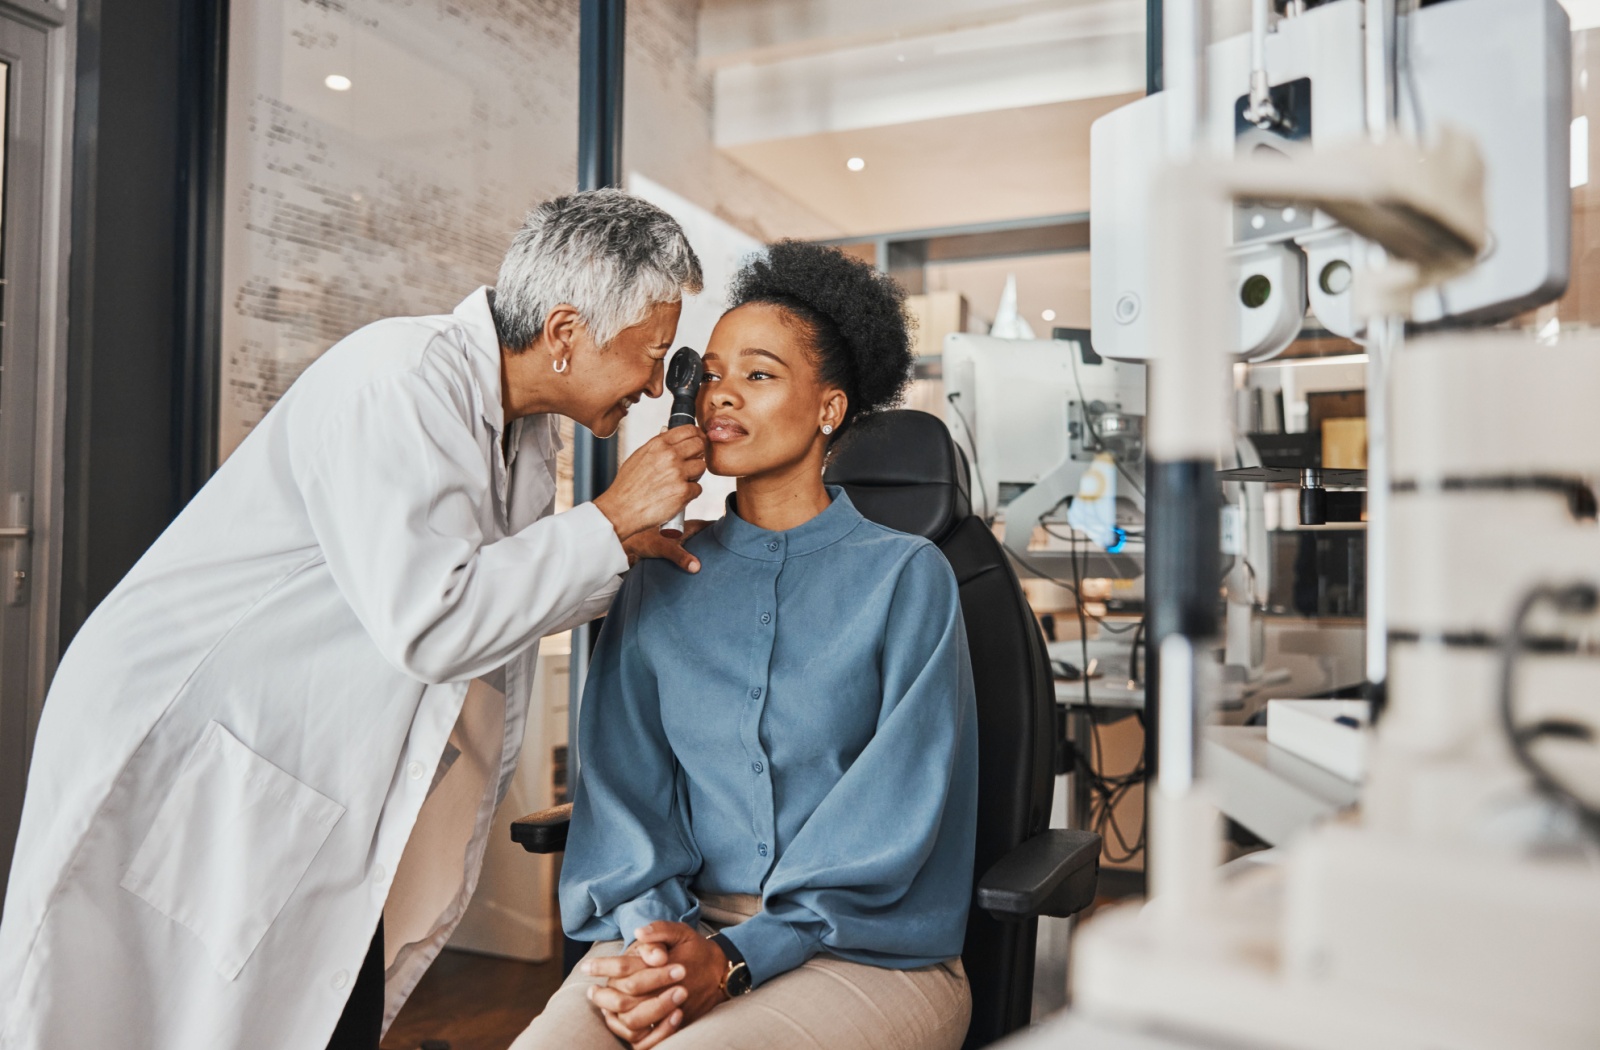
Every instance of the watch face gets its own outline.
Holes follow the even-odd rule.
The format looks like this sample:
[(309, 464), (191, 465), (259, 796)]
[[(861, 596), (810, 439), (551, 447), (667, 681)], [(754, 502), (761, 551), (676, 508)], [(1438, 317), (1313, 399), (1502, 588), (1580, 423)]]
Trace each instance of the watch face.
[(727, 994), (731, 997), (737, 997), (749, 991), (751, 987), (751, 979), (748, 967), (741, 961), (731, 968), (726, 983)]

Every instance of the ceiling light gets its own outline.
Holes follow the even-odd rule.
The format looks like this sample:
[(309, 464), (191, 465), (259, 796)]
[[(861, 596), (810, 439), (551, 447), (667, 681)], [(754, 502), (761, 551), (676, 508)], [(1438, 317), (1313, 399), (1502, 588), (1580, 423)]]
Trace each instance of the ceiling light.
[(851, 157), (846, 162), (846, 167), (853, 172), (859, 172), (865, 169), (866, 163), (864, 159), (860, 157)]
[(346, 76), (339, 74), (331, 74), (326, 77), (324, 82), (326, 87), (332, 90), (341, 92), (350, 90), (352, 86), (352, 81)]
[(1055, 320), (1057, 315), (1055, 311), (1051, 309), (1044, 309), (1041, 314), (1041, 318), (1046, 322), (1051, 322)]

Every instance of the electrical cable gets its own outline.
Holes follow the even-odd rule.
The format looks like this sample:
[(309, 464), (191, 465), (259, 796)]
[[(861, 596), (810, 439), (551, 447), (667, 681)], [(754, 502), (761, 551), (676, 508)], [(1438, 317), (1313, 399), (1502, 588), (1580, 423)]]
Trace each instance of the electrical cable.
[(979, 463), (979, 457), (976, 442), (977, 436), (975, 430), (956, 401), (962, 391), (953, 391), (946, 394), (946, 399), (959, 418), (966, 433), (972, 452), (971, 468), (974, 481), (979, 491), (983, 496), (983, 505), (984, 513), (978, 516), (987, 524), (993, 524), (996, 511), (989, 506), (987, 491), (983, 486)]
[[(1146, 839), (1146, 830), (1142, 823), (1139, 836), (1130, 844), (1116, 817), (1116, 807), (1133, 785), (1145, 781), (1145, 769), (1142, 747), (1140, 760), (1129, 773), (1110, 777), (1098, 772), (1103, 765), (1088, 672), (1087, 619), (1081, 596), (1081, 575), (1078, 559), (1077, 540), (1074, 534), (1070, 553), (1075, 582), (1079, 585), (1074, 590), (1080, 629), (1080, 651), (1083, 662), (1083, 705), (1088, 715), (1088, 753), (1075, 749), (1083, 767), (1080, 771), (1090, 790), (1090, 813), (1085, 815), (1092, 829), (1101, 836), (1107, 860), (1116, 863), (1127, 863), (1142, 852)], [(1115, 839), (1120, 855), (1110, 848), (1110, 839)], [(1095, 796), (1099, 796), (1099, 814), (1094, 814)], [(1140, 713), (1139, 720), (1142, 730), (1145, 724)]]
[[(1078, 596), (1078, 589), (1073, 584), (1049, 574), (1025, 556), (1007, 548), (1007, 554), (1017, 561), (1035, 577), (1071, 591), (1076, 600)], [(1126, 634), (1135, 629), (1136, 625), (1115, 625), (1105, 618), (1093, 613), (1084, 612), (1085, 615), (1096, 622), (1103, 630), (1114, 635)]]
[(1516, 719), (1515, 690), (1516, 665), (1527, 647), (1526, 622), (1533, 609), (1546, 602), (1565, 614), (1593, 614), (1600, 605), (1600, 593), (1593, 585), (1580, 583), (1561, 587), (1542, 585), (1529, 590), (1518, 605), (1509, 629), (1502, 643), (1498, 709), (1501, 726), (1514, 757), (1529, 774), (1540, 792), (1571, 808), (1590, 835), (1600, 840), (1600, 807), (1580, 796), (1534, 754), (1532, 744), (1543, 738), (1578, 740), (1592, 744), (1597, 740), (1594, 726), (1566, 719), (1544, 719), (1531, 725), (1519, 726)]

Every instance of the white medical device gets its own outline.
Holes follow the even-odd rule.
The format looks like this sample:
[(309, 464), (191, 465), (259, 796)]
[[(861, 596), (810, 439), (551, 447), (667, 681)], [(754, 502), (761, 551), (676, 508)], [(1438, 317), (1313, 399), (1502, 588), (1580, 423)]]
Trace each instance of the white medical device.
[[(1566, 17), (1556, 0), (1449, 0), (1401, 18), (1400, 128), (1424, 140), (1449, 127), (1475, 140), (1485, 164), (1489, 242), (1476, 267), (1442, 286), (1419, 293), (1410, 315), (1414, 322), (1503, 320), (1557, 296), (1566, 286), (1570, 270), (1569, 178), (1571, 63)], [(1252, 37), (1248, 34), (1213, 43), (1207, 50), (1206, 148), (1216, 157), (1315, 154), (1365, 139), (1364, 3), (1340, 0), (1279, 22), (1264, 37), (1264, 68), (1277, 120), (1251, 123)], [(1256, 200), (1234, 206), (1229, 254), (1241, 358), (1260, 361), (1280, 353), (1300, 334), (1309, 312), (1325, 331), (1347, 338), (1361, 327), (1352, 299), (1353, 273), (1367, 265), (1362, 242), (1325, 212), (1282, 201)], [(1157, 355), (1150, 319), (1152, 310), (1149, 205), (1153, 180), (1166, 158), (1169, 114), (1185, 102), (1167, 90), (1121, 108), (1096, 121), (1091, 130), (1092, 327), (1095, 350), (1110, 358), (1145, 361)], [(1515, 68), (1515, 77), (1490, 75)]]
[(1179, 1045), (1327, 1050), (1358, 1046), (1476, 1050), (1520, 1046), (1568, 1050), (1600, 1046), (1600, 824), (1600, 658), (1592, 646), (1598, 620), (1580, 592), (1600, 588), (1600, 540), (1591, 485), (1600, 475), (1600, 416), (1587, 407), (1600, 383), (1600, 336), (1588, 333), (1547, 348), (1522, 332), (1422, 336), (1395, 363), (1389, 705), (1370, 740), (1359, 816), (1308, 831), (1278, 851), (1282, 860), (1228, 880), (1214, 873), (1187, 915), (1165, 914), (1159, 894), (1144, 916), (1131, 908), (1090, 921), (1076, 942), (1074, 997), (1082, 1015), (1114, 1027), (1159, 1028)]
[[(1440, 332), (1407, 339), (1405, 317), (1488, 316), (1551, 298), (1565, 281), (1522, 248), (1563, 243), (1569, 217), (1535, 209), (1533, 240), (1512, 249), (1502, 193), (1527, 170), (1566, 173), (1565, 111), (1551, 123), (1546, 103), (1568, 91), (1567, 17), (1554, 0), (1450, 0), (1411, 16), (1419, 50), (1447, 67), (1455, 58), (1422, 48), (1422, 26), (1435, 25), (1470, 57), (1480, 82), (1460, 88), (1478, 106), (1481, 147), (1447, 129), (1398, 135), (1386, 104), (1367, 112), (1367, 135), (1274, 164), (1252, 151), (1218, 159), (1194, 153), (1160, 166), (1148, 204), (1153, 310), (1150, 433), (1151, 523), (1162, 527), (1163, 572), (1147, 580), (1152, 646), (1160, 654), (1160, 761), (1152, 798), (1151, 905), (1097, 915), (1078, 936), (1073, 964), (1075, 1014), (1111, 1034), (1100, 1045), (1129, 1045), (1157, 1032), (1163, 1046), (1497, 1050), (1511, 1045), (1576, 1050), (1600, 1046), (1600, 646), (1600, 541), (1593, 484), (1600, 475), (1600, 419), (1590, 406), (1600, 382), (1600, 333), (1564, 334), (1554, 348), (1518, 332)], [(1206, 656), (1216, 637), (1207, 500), (1217, 450), (1228, 442), (1228, 376), (1250, 330), (1227, 298), (1218, 265), (1240, 266), (1238, 219), (1265, 200), (1320, 211), (1386, 252), (1386, 261), (1352, 263), (1354, 311), (1369, 340), (1369, 677), (1388, 691), (1370, 741), (1358, 812), (1302, 831), (1243, 874), (1220, 867), (1219, 786), (1202, 726), (1219, 693)], [(1166, 0), (1166, 70), (1182, 88), (1205, 82), (1198, 0)], [(1331, 49), (1356, 42), (1338, 29), (1355, 4), (1347, 0), (1280, 23), (1279, 34), (1317, 18)], [(1382, 57), (1392, 40), (1394, 0), (1368, 0), (1364, 54)], [(1376, 61), (1361, 88), (1406, 103), (1405, 80), (1432, 75), (1420, 59), (1397, 78)], [(1491, 130), (1520, 122), (1530, 127), (1530, 155), (1507, 158)], [(1269, 746), (1254, 791), (1280, 791)], [(1157, 624), (1162, 601), (1188, 613)], [(1565, 180), (1543, 187), (1559, 203), (1567, 197)], [(1217, 79), (1240, 92), (1233, 70)]]
[[(1109, 454), (1117, 466), (1117, 520), (1124, 532), (1137, 532), (1143, 520), (1142, 484), (1145, 404), (1145, 368), (1141, 365), (1102, 360), (1089, 349), (1086, 333), (1076, 339), (1016, 340), (964, 334), (947, 335), (942, 351), (947, 423), (972, 464), (973, 508), (984, 517), (1004, 519), (1004, 544), (1030, 564), (1057, 578), (1070, 578), (1073, 570), (1056, 555), (1027, 549), (1035, 528), (1042, 523), (1065, 523), (1064, 503), (1075, 495), (1098, 455)], [(1142, 572), (1142, 541), (1129, 539), (1107, 551), (1084, 551), (1078, 568), (1089, 577), (1133, 578)]]

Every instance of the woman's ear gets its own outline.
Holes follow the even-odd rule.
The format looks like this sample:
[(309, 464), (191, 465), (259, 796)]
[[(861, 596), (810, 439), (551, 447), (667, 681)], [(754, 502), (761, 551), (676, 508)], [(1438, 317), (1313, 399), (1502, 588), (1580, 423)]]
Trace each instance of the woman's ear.
[(570, 304), (562, 303), (553, 307), (547, 312), (542, 333), (543, 340), (551, 356), (552, 367), (559, 372), (565, 371), (570, 365), (582, 326), (582, 319), (577, 309)]
[(848, 408), (848, 399), (846, 394), (841, 390), (834, 389), (827, 394), (824, 400), (819, 425), (828, 427), (830, 433), (838, 430), (842, 423)]

